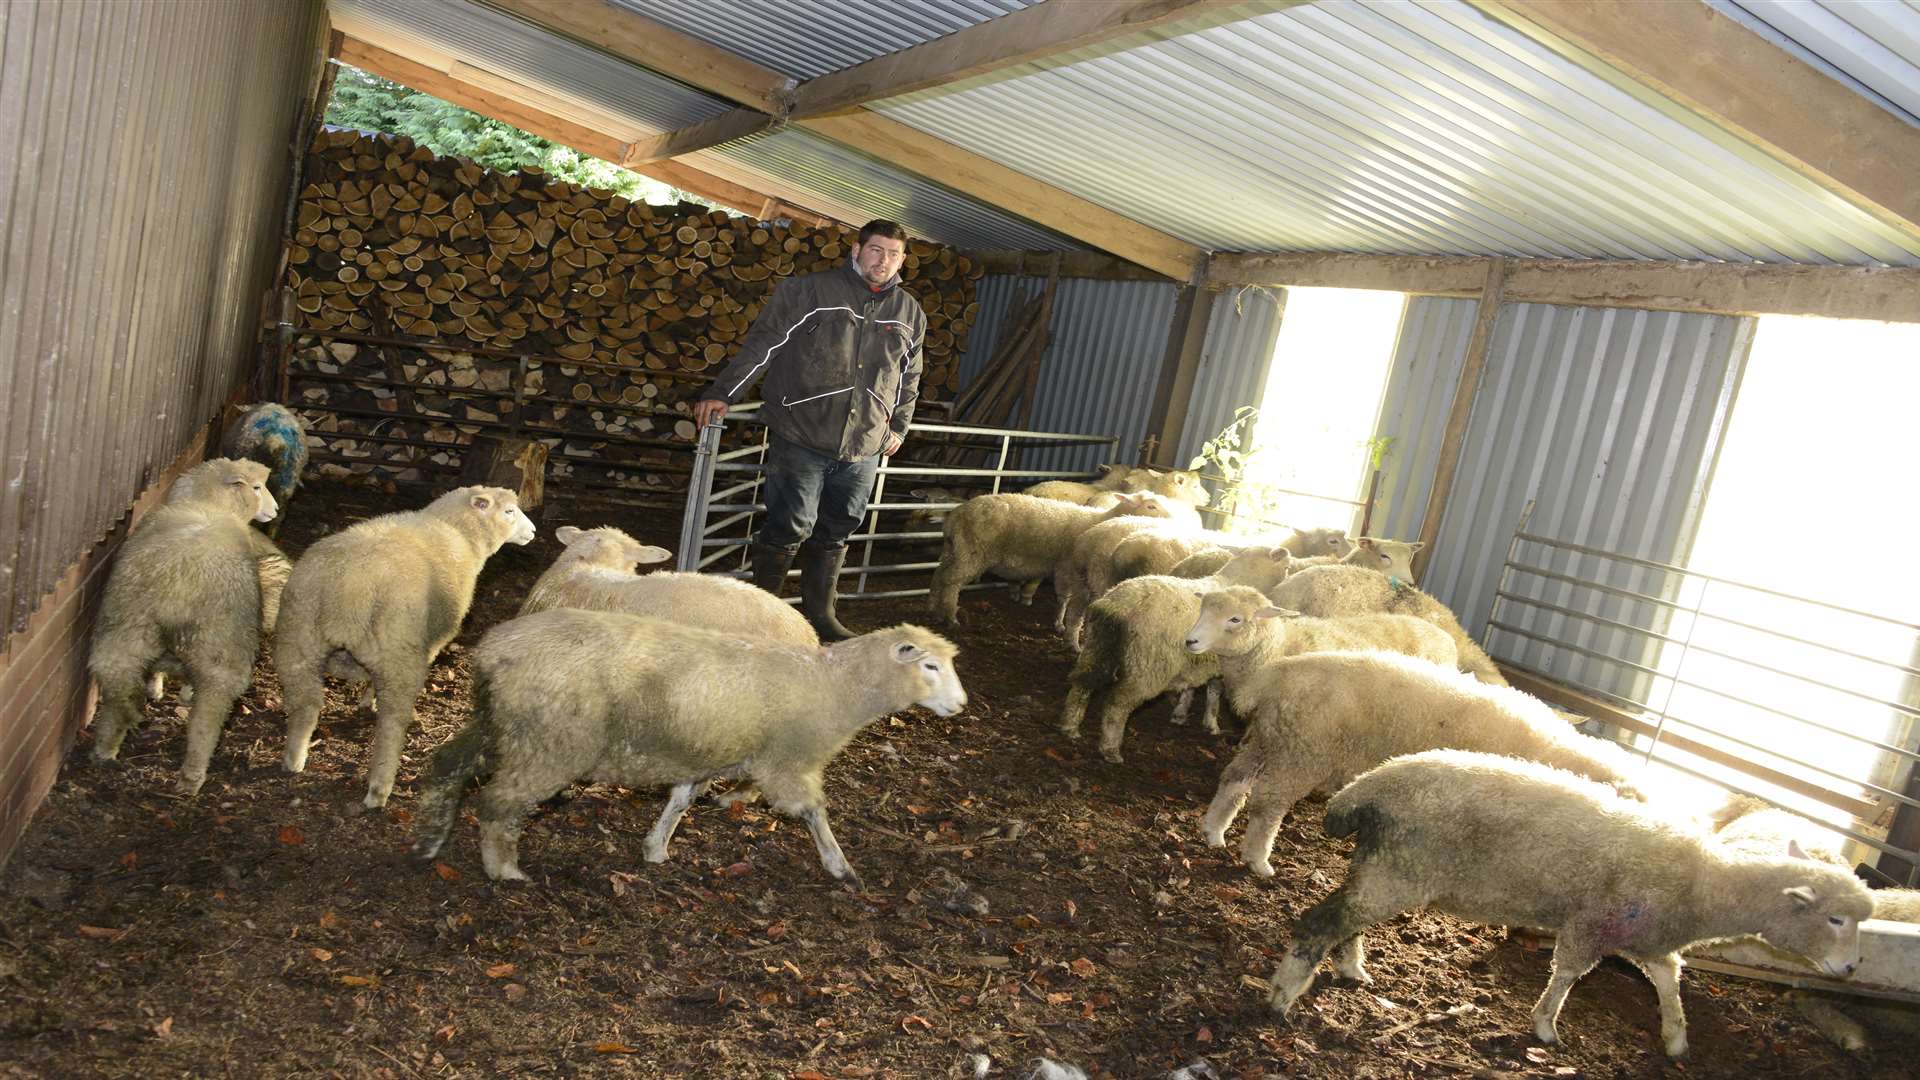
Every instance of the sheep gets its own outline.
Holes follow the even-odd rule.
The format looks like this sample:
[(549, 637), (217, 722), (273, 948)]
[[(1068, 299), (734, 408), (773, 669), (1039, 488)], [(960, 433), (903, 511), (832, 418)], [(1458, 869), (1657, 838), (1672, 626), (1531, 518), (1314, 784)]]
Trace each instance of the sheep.
[[(1281, 542), (1293, 555), (1294, 572), (1304, 565), (1322, 565), (1318, 560), (1330, 556), (1335, 560), (1345, 557), (1355, 547), (1344, 530), (1327, 528), (1294, 531)], [(1208, 576), (1217, 572), (1239, 547), (1272, 542), (1259, 537), (1244, 537), (1226, 533), (1214, 533), (1214, 545), (1203, 548), (1186, 557), (1165, 572), (1171, 576), (1195, 578)]]
[(589, 777), (629, 786), (670, 783), (673, 792), (642, 848), (646, 862), (663, 862), (671, 835), (695, 796), (711, 779), (748, 777), (759, 785), (773, 809), (807, 822), (823, 864), (833, 878), (861, 887), (828, 826), (822, 776), (825, 766), (865, 724), (916, 703), (947, 717), (962, 711), (968, 699), (953, 665), (954, 644), (909, 623), (817, 648), (735, 636), (628, 614), (557, 609), (515, 619), (492, 629), (472, 653), (474, 714), (470, 725), (437, 752), (424, 785), (415, 854), (432, 860), (448, 837), (469, 779), (488, 771), (492, 777), (478, 795), (482, 865), (492, 880), (525, 880), (518, 863), (517, 840), (526, 812), (576, 779)]
[(1269, 594), (1276, 605), (1318, 617), (1335, 617), (1374, 613), (1406, 614), (1428, 619), (1454, 639), (1462, 667), (1480, 681), (1497, 686), (1508, 685), (1490, 657), (1466, 633), (1450, 609), (1406, 580), (1394, 581), (1387, 576), (1360, 565), (1314, 566), (1293, 575)]
[(383, 807), (390, 797), (414, 706), (435, 656), (455, 637), (467, 612), (482, 564), (505, 543), (524, 545), (535, 539), (535, 527), (519, 509), (515, 492), (499, 487), (467, 486), (443, 494), (420, 510), (380, 515), (316, 542), (298, 561), (285, 588), (273, 652), (282, 687), (288, 726), (282, 765), (290, 772), (302, 772), (324, 700), (323, 673), (371, 683), (377, 700), (377, 719), (364, 806)]
[(1319, 620), (1270, 605), (1265, 594), (1255, 588), (1239, 586), (1207, 592), (1201, 599), (1198, 616), (1184, 638), (1185, 649), (1194, 654), (1210, 653), (1219, 658), (1221, 678), (1230, 704), (1237, 712), (1250, 712), (1261, 691), (1261, 673), (1274, 661), (1310, 652), (1378, 650), (1420, 658), (1452, 670), (1457, 666), (1457, 652), (1451, 638), (1433, 624), (1412, 616), (1382, 614)]
[(242, 414), (223, 434), (222, 452), (227, 458), (257, 461), (270, 469), (268, 486), (282, 512), (268, 527), (269, 534), (275, 535), (308, 460), (304, 420), (285, 406), (271, 402), (246, 405)]
[(1099, 509), (1019, 494), (978, 495), (950, 513), (945, 526), (942, 555), (930, 588), (929, 605), (933, 618), (948, 625), (956, 621), (959, 590), (988, 571), (1010, 580), (1036, 583), (1050, 573), (1062, 554), (1082, 531), (1104, 520), (1131, 515), (1169, 518), (1178, 514), (1194, 515), (1191, 508), (1145, 493), (1119, 497), (1112, 507)]
[[(1100, 466), (1100, 475), (1091, 481), (1048, 480), (1030, 486), (1021, 493), (1032, 496), (1085, 505), (1103, 493), (1143, 489), (1147, 478), (1145, 469), (1138, 469), (1119, 463), (1109, 463)], [(1129, 489), (1128, 482), (1130, 475), (1136, 472), (1142, 474), (1139, 484)]]
[(1600, 781), (1627, 785), (1630, 757), (1615, 744), (1579, 733), (1540, 700), (1510, 688), (1481, 685), (1425, 660), (1383, 652), (1325, 652), (1295, 656), (1268, 664), (1259, 675), (1259, 692), (1249, 704), (1247, 733), (1221, 777), (1201, 828), (1209, 846), (1224, 847), (1226, 830), (1245, 804), (1250, 814), (1240, 853), (1252, 872), (1264, 878), (1274, 874), (1269, 859), (1280, 825), (1292, 806), (1312, 790), (1331, 791), (1357, 774), (1393, 756), (1443, 747), (1500, 752), (1553, 764)]
[(176, 787), (181, 794), (195, 795), (204, 784), (210, 759), (233, 703), (248, 686), (259, 645), (263, 615), (263, 575), (274, 561), (285, 562), (275, 546), (248, 523), (272, 520), (278, 507), (269, 487), (269, 469), (255, 462), (216, 458), (190, 468), (175, 481), (162, 505), (146, 516), (125, 541), (108, 579), (91, 639), (87, 666), (100, 691), (92, 758), (98, 762), (114, 761), (127, 734), (140, 718), (149, 676), (158, 690), (162, 673), (185, 674), (195, 689), (187, 722), (187, 743)]
[(1173, 722), (1184, 723), (1194, 687), (1210, 685), (1202, 722), (1207, 732), (1217, 734), (1217, 696), (1209, 681), (1219, 673), (1215, 659), (1191, 655), (1180, 645), (1200, 603), (1198, 597), (1209, 590), (1234, 585), (1266, 587), (1285, 578), (1291, 555), (1283, 548), (1249, 548), (1238, 552), (1216, 577), (1197, 580), (1152, 576), (1125, 581), (1088, 607), (1087, 642), (1069, 677), (1069, 689), (1057, 728), (1070, 739), (1076, 737), (1093, 694), (1105, 691), (1099, 751), (1108, 762), (1122, 763), (1120, 748), (1130, 714), (1147, 700), (1170, 690), (1184, 691)]
[(1738, 854), (1599, 784), (1545, 765), (1495, 755), (1442, 750), (1395, 759), (1368, 771), (1330, 799), (1324, 821), (1328, 837), (1355, 839), (1347, 880), (1293, 923), (1292, 944), (1271, 979), (1269, 1007), (1283, 1016), (1309, 987), (1319, 961), (1334, 950), (1338, 972), (1365, 983), (1362, 932), (1401, 913), (1430, 908), (1472, 921), (1545, 928), (1556, 934), (1551, 977), (1533, 1012), (1534, 1035), (1545, 1044), (1557, 1042), (1556, 1019), (1571, 986), (1606, 955), (1619, 955), (1642, 969), (1658, 993), (1664, 1050), (1672, 1058), (1687, 1053), (1686, 1025), (1678, 989), (1683, 950), (1696, 944), (1756, 934), (1774, 946), (1805, 956), (1830, 975), (1849, 976), (1861, 962), (1858, 925), (1873, 909), (1865, 886), (1844, 870), (1801, 860)]
[(1054, 566), (1052, 577), (1057, 602), (1055, 625), (1074, 649), (1078, 650), (1086, 605), (1106, 591), (1104, 587), (1097, 593), (1090, 592), (1086, 567), (1106, 564), (1113, 550), (1138, 531), (1164, 527), (1176, 531), (1197, 526), (1197, 518), (1176, 520), (1133, 516), (1101, 522), (1083, 531)]

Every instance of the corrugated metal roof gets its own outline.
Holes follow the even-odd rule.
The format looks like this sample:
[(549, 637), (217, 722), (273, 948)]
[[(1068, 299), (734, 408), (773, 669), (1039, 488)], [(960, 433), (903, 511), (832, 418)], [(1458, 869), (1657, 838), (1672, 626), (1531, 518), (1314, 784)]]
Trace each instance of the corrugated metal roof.
[(1920, 245), (1663, 98), (1594, 75), (1456, 0), (1399, 5), (1326, 0), (1177, 36), (1144, 35), (1138, 48), (1089, 50), (1013, 69), (1003, 78), (902, 97), (875, 106), (881, 112), (1162, 230), (1211, 249), (1869, 263), (1920, 265)]
[(807, 0), (614, 0), (614, 4), (797, 79), (811, 78), (934, 39), (1031, 5), (1038, 0)]
[(1811, 55), (1913, 122), (1920, 123), (1920, 4), (1912, 0), (1845, 0), (1711, 0), (1714, 6), (1750, 26), (1769, 27), (1797, 52)]
[(725, 174), (727, 161), (824, 197), (815, 203), (803, 203), (825, 211), (829, 205), (842, 212), (842, 219), (856, 225), (878, 216), (901, 221), (913, 234), (956, 246), (979, 248), (1081, 250), (1079, 244), (926, 179), (879, 162), (841, 144), (795, 127), (746, 138), (684, 159), (696, 167)]
[(445, 57), (558, 97), (624, 123), (625, 129), (604, 133), (624, 139), (689, 125), (727, 112), (730, 104), (480, 5), (460, 0), (330, 0), (332, 20), (344, 32), (418, 61), (424, 54)]

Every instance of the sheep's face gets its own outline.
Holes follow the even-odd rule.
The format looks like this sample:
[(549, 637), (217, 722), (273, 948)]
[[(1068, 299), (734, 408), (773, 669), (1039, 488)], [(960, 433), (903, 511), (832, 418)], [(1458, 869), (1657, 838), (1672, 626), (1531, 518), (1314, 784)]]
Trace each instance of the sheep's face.
[(953, 507), (936, 504), (956, 503), (963, 501), (964, 496), (949, 489), (938, 487), (919, 487), (910, 490), (912, 498), (923, 503), (934, 504), (923, 508), (916, 508), (908, 513), (903, 531), (914, 532), (939, 531), (947, 515)]
[(1290, 573), (1292, 556), (1284, 547), (1269, 548), (1246, 548), (1235, 553), (1218, 573), (1219, 578), (1232, 584), (1250, 587), (1263, 592), (1282, 582)]
[(519, 508), (517, 494), (509, 489), (494, 487), (472, 486), (459, 489), (441, 498), (456, 501), (468, 511), (480, 517), (486, 524), (489, 534), (497, 538), (497, 542), (524, 545), (536, 538), (536, 531), (531, 521)]
[(914, 703), (943, 716), (952, 716), (963, 710), (968, 700), (954, 664), (955, 647), (945, 639), (917, 627), (902, 626), (900, 635), (887, 646), (890, 659), (908, 669), (919, 685), (920, 692)]
[(1259, 612), (1269, 607), (1267, 599), (1259, 590), (1244, 585), (1214, 590), (1195, 590), (1200, 600), (1200, 613), (1185, 637), (1185, 646), (1190, 653), (1199, 654), (1211, 652), (1227, 656), (1242, 654), (1252, 647), (1252, 636), (1247, 633)]
[(1768, 905), (1766, 925), (1759, 935), (1771, 945), (1803, 956), (1829, 976), (1845, 978), (1852, 975), (1862, 959), (1858, 941), (1859, 921), (1871, 917), (1873, 907), (1870, 893), (1849, 871), (1809, 864), (1805, 883), (1781, 889), (1777, 895), (1759, 901)]
[(1344, 558), (1347, 563), (1374, 569), (1396, 580), (1411, 584), (1414, 580), (1411, 563), (1414, 555), (1425, 546), (1423, 542), (1410, 543), (1363, 537), (1356, 542), (1355, 549)]
[(1172, 518), (1174, 511), (1172, 505), (1162, 497), (1151, 493), (1140, 492), (1118, 496), (1116, 501), (1106, 510), (1105, 519), (1129, 516), (1160, 518)]
[(662, 563), (670, 559), (673, 554), (666, 549), (641, 543), (619, 529), (612, 527), (601, 527), (590, 530), (583, 530), (570, 526), (561, 526), (554, 535), (566, 549), (562, 557), (566, 561), (625, 572), (633, 572), (641, 565)]
[[(1125, 464), (1109, 463), (1101, 466), (1101, 475), (1091, 482), (1092, 486), (1111, 491), (1127, 489), (1129, 476), (1135, 470)], [(1138, 470), (1144, 474), (1147, 470)]]
[(168, 493), (168, 503), (181, 503), (210, 501), (230, 508), (241, 519), (264, 523), (272, 520), (278, 512), (278, 504), (265, 485), (270, 471), (265, 465), (248, 460), (215, 458), (196, 466), (182, 475)]
[(1207, 506), (1211, 496), (1204, 486), (1198, 472), (1183, 471), (1153, 472), (1145, 488), (1168, 498), (1197, 508)]
[(1355, 546), (1343, 530), (1327, 528), (1300, 531), (1296, 534), (1295, 541), (1289, 545), (1302, 557), (1332, 556), (1336, 558), (1344, 558), (1352, 552)]

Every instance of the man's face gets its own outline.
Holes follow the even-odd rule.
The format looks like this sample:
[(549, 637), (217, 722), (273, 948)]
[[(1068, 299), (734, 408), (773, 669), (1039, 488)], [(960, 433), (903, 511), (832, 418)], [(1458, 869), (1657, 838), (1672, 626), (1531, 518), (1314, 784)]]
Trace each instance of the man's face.
[(854, 256), (863, 278), (874, 286), (883, 285), (894, 277), (901, 265), (905, 254), (905, 243), (900, 240), (876, 235), (855, 249)]

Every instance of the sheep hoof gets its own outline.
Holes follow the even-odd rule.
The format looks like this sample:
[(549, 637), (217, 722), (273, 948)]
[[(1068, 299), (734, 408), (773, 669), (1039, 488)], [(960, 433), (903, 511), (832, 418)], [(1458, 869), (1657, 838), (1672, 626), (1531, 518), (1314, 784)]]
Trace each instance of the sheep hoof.
[(1536, 1020), (1534, 1027), (1534, 1034), (1537, 1041), (1544, 1045), (1553, 1046), (1558, 1043), (1557, 1035), (1551, 1023), (1543, 1020)]
[(204, 775), (196, 778), (183, 774), (176, 780), (175, 789), (176, 793), (185, 797), (192, 797), (197, 795), (203, 786), (206, 779)]
[(1689, 1046), (1685, 1036), (1665, 1042), (1665, 1053), (1671, 1058), (1678, 1058), (1686, 1056), (1689, 1050)]
[(390, 793), (384, 792), (377, 792), (370, 790), (362, 801), (363, 809), (372, 810), (383, 808), (388, 802)]
[(1204, 828), (1202, 832), (1205, 844), (1211, 848), (1225, 848), (1227, 844), (1224, 828), (1217, 830), (1210, 828)]
[(657, 845), (651, 842), (645, 842), (643, 846), (642, 855), (644, 863), (657, 864), (664, 863), (669, 855), (665, 845)]
[(1255, 875), (1262, 878), (1272, 878), (1275, 874), (1275, 870), (1269, 861), (1263, 859), (1255, 862), (1250, 862), (1247, 867)]
[(1124, 759), (1119, 749), (1103, 747), (1101, 750), (1101, 755), (1104, 760), (1113, 764), (1124, 764)]
[(523, 882), (532, 880), (516, 865), (510, 864), (500, 868), (497, 873), (489, 874), (494, 881), (516, 881)]
[(1060, 725), (1055, 728), (1062, 736), (1068, 739), (1078, 739), (1080, 731), (1078, 726), (1070, 726)]
[(856, 894), (865, 892), (866, 888), (858, 873), (849, 868), (843, 876), (838, 878), (839, 882), (847, 887)]

